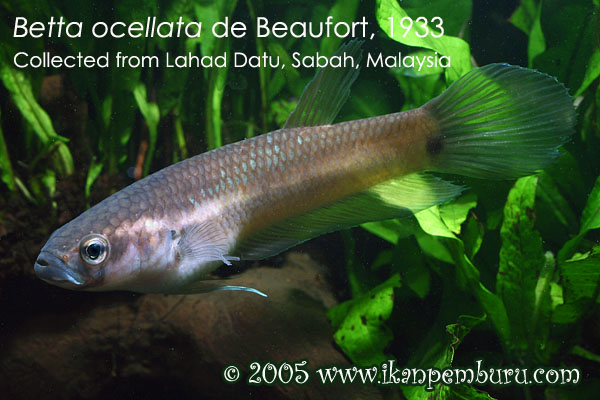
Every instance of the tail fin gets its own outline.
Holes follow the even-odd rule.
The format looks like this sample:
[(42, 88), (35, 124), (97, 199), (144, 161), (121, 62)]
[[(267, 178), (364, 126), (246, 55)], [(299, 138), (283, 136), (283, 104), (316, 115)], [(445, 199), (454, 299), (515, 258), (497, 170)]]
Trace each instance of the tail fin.
[(425, 105), (438, 122), (439, 136), (433, 138), (434, 165), (432, 169), (436, 171), (489, 179), (508, 179), (528, 175), (545, 167), (558, 157), (558, 147), (566, 142), (573, 131), (575, 113), (572, 100), (565, 87), (554, 78), (536, 71), (506, 64), (492, 64), (471, 71), (452, 84), (445, 92)]

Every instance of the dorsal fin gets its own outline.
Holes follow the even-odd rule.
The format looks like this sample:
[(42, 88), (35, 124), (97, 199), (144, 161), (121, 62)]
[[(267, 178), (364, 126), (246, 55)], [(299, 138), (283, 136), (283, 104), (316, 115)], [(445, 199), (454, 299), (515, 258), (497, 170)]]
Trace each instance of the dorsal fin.
[(354, 61), (354, 66), (349, 65), (337, 68), (329, 66), (319, 69), (312, 81), (305, 88), (294, 111), (289, 116), (284, 128), (292, 128), (310, 126), (317, 126), (330, 124), (334, 120), (342, 106), (350, 96), (350, 87), (358, 76), (362, 54), (362, 41), (353, 40), (341, 46), (332, 56), (350, 56)]
[(348, 228), (362, 223), (406, 216), (434, 205), (440, 204), (453, 198), (460, 194), (463, 188), (444, 181), (431, 175), (422, 173), (416, 173), (386, 181), (367, 190), (348, 197), (340, 201), (317, 209), (308, 213), (289, 218), (253, 234), (239, 243), (233, 253), (240, 255), (242, 259), (251, 260), (262, 259), (279, 253), (302, 242), (326, 233)]

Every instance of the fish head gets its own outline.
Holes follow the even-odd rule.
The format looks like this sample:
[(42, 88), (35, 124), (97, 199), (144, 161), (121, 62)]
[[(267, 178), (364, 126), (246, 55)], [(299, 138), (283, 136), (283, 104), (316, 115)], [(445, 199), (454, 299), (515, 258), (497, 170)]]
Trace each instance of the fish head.
[(51, 284), (65, 288), (79, 290), (98, 286), (104, 281), (106, 265), (112, 260), (118, 257), (114, 252), (109, 238), (101, 230), (97, 231), (93, 229), (84, 230), (81, 221), (84, 214), (55, 231), (40, 252), (34, 266), (34, 271), (39, 278)]
[(140, 210), (127, 207), (131, 202), (123, 201), (124, 196), (119, 192), (93, 207), (54, 232), (42, 249), (34, 265), (34, 269), (37, 276), (48, 283), (67, 289), (99, 291), (112, 290), (136, 290), (135, 283), (140, 281), (140, 274), (148, 264), (158, 267), (150, 271), (162, 271), (168, 262), (162, 256), (165, 245), (170, 245), (170, 235), (162, 230), (137, 229), (142, 219)]

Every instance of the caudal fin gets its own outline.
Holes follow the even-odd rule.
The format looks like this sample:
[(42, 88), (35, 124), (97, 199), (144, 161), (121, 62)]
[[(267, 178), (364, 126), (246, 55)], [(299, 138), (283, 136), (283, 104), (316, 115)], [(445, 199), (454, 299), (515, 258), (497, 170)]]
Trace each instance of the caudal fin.
[(437, 171), (489, 179), (509, 179), (527, 175), (544, 168), (558, 157), (558, 147), (566, 142), (572, 133), (576, 118), (572, 100), (564, 86), (551, 76), (530, 69), (504, 64), (492, 64), (471, 71), (452, 84), (445, 92), (425, 105), (437, 121), (439, 127), (438, 136), (434, 137), (432, 144), (435, 148), (433, 169)]

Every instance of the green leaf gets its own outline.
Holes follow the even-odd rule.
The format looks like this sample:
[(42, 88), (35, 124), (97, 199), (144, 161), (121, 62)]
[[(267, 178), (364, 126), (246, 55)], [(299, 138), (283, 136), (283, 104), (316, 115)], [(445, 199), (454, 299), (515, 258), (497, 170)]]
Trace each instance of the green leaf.
[(437, 0), (433, 1), (413, 0), (402, 0), (402, 6), (409, 16), (414, 19), (421, 17), (426, 17), (429, 22), (435, 17), (438, 16), (442, 18), (445, 35), (459, 36), (465, 29), (465, 25), (468, 23), (471, 16), (472, 4), (472, 0)]
[(600, 49), (596, 48), (590, 58), (581, 86), (575, 92), (574, 96), (577, 97), (583, 94), (583, 93), (600, 75)]
[[(569, 202), (563, 193), (566, 188), (563, 190), (561, 180), (568, 179), (572, 182), (575, 178), (568, 174), (569, 169), (565, 169), (564, 176), (552, 174), (548, 171), (544, 171), (540, 173), (537, 191), (536, 207), (538, 216), (538, 227), (545, 240), (552, 240), (557, 243), (563, 243), (568, 239), (569, 235), (574, 234), (573, 230), (578, 226), (578, 219)], [(562, 157), (560, 161), (566, 160), (566, 157)]]
[[(426, 28), (419, 23), (414, 23), (411, 29), (404, 35), (406, 31), (399, 26), (401, 19), (409, 16), (405, 9), (399, 5), (396, 0), (378, 0), (376, 4), (376, 17), (380, 27), (390, 38), (401, 43), (409, 46), (426, 48), (432, 50), (437, 51), (440, 55), (449, 56), (451, 60), (451, 67), (446, 69), (446, 77), (448, 84), (457, 79), (471, 69), (470, 50), (468, 43), (457, 37), (450, 36), (445, 34), (439, 37), (432, 37), (431, 31), (437, 36), (441, 34), (441, 31), (437, 29), (430, 23)], [(393, 18), (394, 23), (392, 27), (389, 18)]]
[(11, 191), (16, 191), (17, 188), (11, 162), (4, 138), (1, 122), (1, 114), (0, 116), (0, 177), (7, 186)]
[[(359, 2), (359, 0), (336, 0), (336, 1), (329, 11), (327, 15), (332, 17), (332, 20), (336, 22), (345, 22), (349, 24), (355, 21)], [(320, 54), (331, 55), (336, 51), (344, 39), (340, 38), (334, 34), (329, 36), (325, 36), (321, 41), (320, 46)]]
[(477, 205), (477, 197), (475, 193), (471, 192), (467, 194), (459, 197), (439, 207), (440, 217), (449, 230), (456, 234), (461, 233), (461, 225), (466, 221), (469, 211)]
[[(436, 335), (430, 335), (427, 339), (426, 345), (421, 349), (427, 353), (418, 355), (417, 367), (422, 367), (442, 369), (452, 367), (456, 350), (467, 334), (476, 326), (485, 320), (485, 316), (480, 317), (476, 317), (468, 315), (460, 315), (456, 323), (446, 325), (445, 335), (441, 338)], [(456, 395), (469, 390), (438, 384), (434, 386), (433, 391), (428, 391), (425, 386), (401, 386), (403, 394), (410, 400), (449, 399), (456, 398), (452, 396), (453, 390)]]
[(531, 29), (537, 16), (537, 12), (538, 8), (536, 4), (535, 0), (521, 0), (521, 3), (510, 18), (510, 22), (516, 27), (522, 31), (526, 34), (529, 35)]
[(574, 91), (578, 91), (583, 85), (590, 61), (597, 50), (597, 46), (590, 45), (596, 43), (596, 16), (599, 8), (590, 0), (571, 0), (567, 2), (560, 0), (544, 0), (541, 4), (541, 26), (547, 47), (545, 51), (533, 59), (533, 67), (554, 76)]
[(418, 212), (415, 216), (424, 232), (429, 234), (429, 235), (454, 239), (456, 239), (455, 234), (451, 230), (445, 223), (441, 217), (440, 207), (434, 206), (422, 211)]
[(581, 231), (589, 232), (589, 230), (596, 229), (600, 228), (600, 177), (598, 177), (596, 181), (593, 189), (589, 196), (585, 207), (582, 213), (581, 227)]
[(475, 216), (471, 216), (468, 220), (462, 237), (464, 244), (465, 248), (465, 252), (468, 258), (472, 259), (478, 252), (481, 247), (483, 240), (483, 225), (479, 223)]
[[(442, 93), (446, 87), (444, 83), (440, 78), (444, 71), (443, 67), (422, 68), (420, 72), (417, 65), (411, 68), (403, 67), (391, 68), (390, 72), (397, 80), (406, 99), (402, 107), (402, 111), (413, 109), (421, 106), (428, 101)], [(411, 56), (421, 58), (434, 56), (434, 52), (430, 50), (421, 50), (410, 53)]]
[(364, 366), (377, 365), (389, 358), (383, 351), (394, 336), (386, 323), (390, 316), (394, 305), (394, 288), (400, 287), (400, 276), (396, 274), (383, 283), (364, 294), (358, 297), (331, 308), (328, 313), (332, 326), (336, 331), (334, 337), (337, 344), (352, 361), (353, 363)]
[(450, 387), (450, 392), (447, 398), (449, 400), (493, 400), (495, 399), (488, 394), (471, 386), (461, 385), (455, 385)]
[(575, 237), (567, 242), (560, 251), (558, 256), (559, 262), (567, 259), (574, 254), (580, 242), (590, 230), (596, 229), (600, 228), (600, 177), (598, 177), (590, 194), (582, 214), (580, 231)]
[(56, 134), (49, 116), (38, 103), (33, 94), (31, 84), (23, 72), (12, 68), (3, 59), (0, 63), (0, 78), (9, 92), (13, 101), (21, 113), (23, 117), (29, 124), (46, 150), (53, 151), (52, 159), (57, 170), (61, 175), (69, 175), (73, 173), (74, 169), (73, 159), (68, 148), (64, 143), (67, 139)]
[(96, 157), (93, 157), (91, 161), (90, 165), (86, 179), (85, 188), (85, 195), (86, 199), (89, 199), (91, 188), (93, 184), (97, 178), (100, 174), (104, 165), (102, 162), (97, 161)]
[(450, 231), (439, 215), (439, 207), (432, 207), (415, 215), (423, 231), (430, 235), (416, 233), (416, 238), (423, 251), (445, 261), (452, 262), (457, 268), (458, 279), (478, 300), (482, 308), (488, 315), (502, 341), (506, 343), (510, 336), (510, 326), (506, 310), (502, 301), (499, 297), (487, 289), (480, 280), (480, 273), (465, 253), (463, 242)]
[[(512, 340), (511, 345), (518, 351), (532, 350), (533, 346), (529, 341), (537, 334), (533, 319), (536, 306), (536, 288), (538, 277), (544, 265), (546, 259), (543, 252), (541, 236), (535, 228), (535, 200), (538, 176), (529, 176), (519, 179), (509, 193), (504, 212), (504, 220), (500, 231), (502, 243), (497, 281), (497, 292), (503, 300), (511, 324)], [(547, 296), (549, 302), (549, 292)]]
[(534, 63), (534, 59), (539, 55), (546, 51), (546, 43), (541, 23), (542, 3), (540, 3), (537, 9), (531, 29), (529, 34), (528, 49), (528, 67), (533, 68)]
[(145, 160), (144, 159), (143, 177), (148, 174), (154, 154), (158, 133), (158, 126), (160, 118), (160, 111), (158, 105), (152, 102), (148, 102), (146, 98), (146, 88), (143, 83), (139, 83), (133, 90), (134, 97), (139, 109), (145, 120), (148, 128), (149, 138), (149, 145)]
[(559, 268), (562, 283), (565, 291), (564, 296), (565, 303), (569, 303), (583, 298), (595, 301), (598, 296), (598, 291), (600, 287), (600, 246), (595, 246), (590, 253), (578, 258), (560, 263)]
[(398, 243), (398, 240), (409, 236), (413, 234), (416, 228), (416, 224), (413, 218), (405, 218), (400, 220), (396, 219), (392, 220), (387, 220), (376, 222), (372, 222), (361, 224), (361, 227), (368, 231), (393, 244)]

